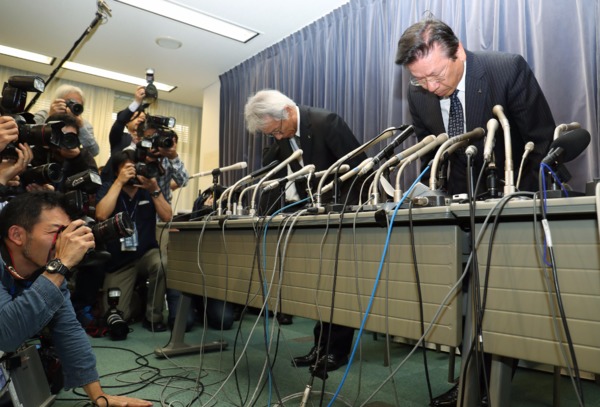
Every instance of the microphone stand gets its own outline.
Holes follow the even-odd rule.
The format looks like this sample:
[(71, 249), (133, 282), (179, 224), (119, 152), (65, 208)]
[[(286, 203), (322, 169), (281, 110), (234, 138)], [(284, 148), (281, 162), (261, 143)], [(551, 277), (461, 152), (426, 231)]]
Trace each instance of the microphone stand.
[[(95, 28), (105, 15), (101, 11), (102, 8), (110, 17), (109, 12), (99, 5), (98, 9), (93, 20), (83, 33), (75, 42), (71, 48), (60, 62), (54, 69), (51, 73), (45, 83), (46, 88), (48, 85), (57, 74), (62, 67), (69, 59), (79, 45), (87, 35), (91, 33), (94, 28)], [(26, 112), (30, 110), (36, 102), (39, 97), (40, 97), (41, 93), (36, 93), (34, 97), (29, 102), (25, 109)]]

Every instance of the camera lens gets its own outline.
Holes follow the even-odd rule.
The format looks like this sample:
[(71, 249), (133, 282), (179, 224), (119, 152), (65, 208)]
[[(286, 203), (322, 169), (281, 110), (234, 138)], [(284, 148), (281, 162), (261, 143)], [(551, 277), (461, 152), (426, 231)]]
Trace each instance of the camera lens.
[(66, 101), (67, 108), (68, 107), (74, 115), (78, 116), (82, 114), (84, 110), (84, 109), (83, 105), (79, 103), (75, 100), (74, 99), (70, 99)]
[(41, 185), (51, 183), (57, 183), (63, 180), (63, 173), (62, 169), (59, 164), (55, 163), (49, 163), (47, 164), (31, 168), (27, 170), (20, 175), (21, 184), (26, 185), (33, 184), (33, 183)]
[(94, 238), (97, 245), (102, 244), (115, 239), (123, 237), (128, 237), (132, 235), (134, 230), (133, 222), (127, 212), (119, 212), (113, 217), (96, 224), (91, 227)]
[(128, 334), (129, 328), (127, 322), (123, 320), (119, 312), (115, 309), (109, 311), (109, 313), (106, 319), (106, 323), (111, 339), (116, 340), (125, 340)]

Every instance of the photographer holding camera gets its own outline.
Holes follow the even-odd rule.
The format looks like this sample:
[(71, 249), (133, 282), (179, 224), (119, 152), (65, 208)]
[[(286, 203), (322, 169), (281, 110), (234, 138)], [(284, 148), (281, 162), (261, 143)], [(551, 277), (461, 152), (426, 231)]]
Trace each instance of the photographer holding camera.
[(85, 100), (83, 92), (79, 87), (66, 84), (58, 87), (55, 93), (55, 100), (51, 103), (49, 111), (45, 110), (40, 110), (34, 115), (34, 119), (37, 124), (42, 124), (48, 121), (48, 117), (60, 114), (70, 114), (77, 122), (79, 137), (81, 144), (84, 149), (88, 150), (93, 157), (97, 156), (99, 152), (99, 147), (94, 136), (93, 127), (90, 122), (84, 119), (79, 116), (83, 113)]
[(54, 192), (34, 192), (18, 195), (9, 202), (0, 214), (0, 323), (0, 350), (12, 352), (47, 326), (50, 330), (51, 338), (62, 364), (65, 388), (82, 387), (90, 399), (99, 406), (151, 406), (151, 402), (128, 397), (107, 395), (102, 389), (96, 367), (96, 360), (86, 334), (77, 321), (70, 301), (66, 278), (70, 269), (76, 266), (87, 251), (95, 246), (92, 230), (85, 226), (83, 220), (72, 220), (62, 194)]
[[(149, 281), (148, 298), (143, 325), (146, 329), (155, 332), (166, 331), (166, 326), (163, 322), (163, 315), (165, 292), (165, 281), (158, 243), (155, 236), (157, 217), (164, 222), (169, 221), (172, 216), (171, 206), (160, 189), (156, 178), (148, 178), (136, 174), (136, 152), (132, 150), (125, 150), (112, 157), (113, 173), (117, 174), (113, 181), (104, 182), (97, 194), (96, 219), (102, 221), (118, 212), (127, 212), (133, 221), (135, 228), (133, 236), (116, 241), (108, 242), (106, 246), (112, 257), (104, 282), (105, 291), (113, 287), (118, 287), (122, 290), (118, 309), (123, 313), (123, 319), (128, 320), (131, 315), (131, 300), (136, 281), (139, 275), (147, 276)], [(107, 309), (108, 303), (105, 297), (103, 308)]]

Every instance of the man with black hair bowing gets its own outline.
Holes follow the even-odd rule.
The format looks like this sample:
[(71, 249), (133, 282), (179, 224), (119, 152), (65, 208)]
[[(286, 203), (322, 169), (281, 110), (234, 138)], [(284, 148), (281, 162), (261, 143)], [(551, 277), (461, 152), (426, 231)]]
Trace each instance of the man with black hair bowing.
[(66, 277), (71, 269), (79, 263), (87, 251), (95, 246), (93, 235), (90, 228), (84, 225), (83, 220), (71, 220), (63, 195), (53, 192), (33, 192), (21, 194), (12, 199), (0, 214), (0, 232), (2, 239), (0, 243), (1, 264), (0, 271), (0, 351), (12, 352), (47, 326), (50, 330), (51, 338), (62, 364), (65, 388), (82, 387), (90, 399), (100, 406), (151, 406), (152, 402), (126, 397), (108, 395), (102, 390), (96, 368), (96, 360), (85, 332), (77, 320), (69, 298)]

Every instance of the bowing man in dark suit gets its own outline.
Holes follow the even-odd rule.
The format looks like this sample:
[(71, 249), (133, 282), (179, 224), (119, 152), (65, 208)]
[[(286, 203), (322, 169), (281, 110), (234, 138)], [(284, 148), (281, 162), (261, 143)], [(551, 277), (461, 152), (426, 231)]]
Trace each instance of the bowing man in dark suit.
[[(409, 107), (419, 140), (430, 134), (450, 133), (451, 111), (451, 97), (457, 90), (463, 117), (462, 121), (463, 133), (478, 127), (486, 128), (487, 121), (493, 117), (493, 106), (501, 105), (510, 124), (513, 159), (518, 164), (526, 143), (532, 141), (536, 146), (524, 168), (520, 190), (538, 191), (538, 168), (552, 141), (555, 125), (549, 106), (532, 71), (523, 57), (519, 55), (495, 52), (470, 52), (465, 49), (450, 27), (439, 20), (427, 19), (413, 25), (404, 32), (399, 41), (396, 58), (396, 63), (404, 66), (411, 74), (411, 85), (408, 94)], [(447, 187), (449, 195), (467, 192), (466, 159), (464, 152), (451, 155)], [(496, 135), (494, 153), (498, 174), (504, 175), (505, 150), (503, 133), (499, 128)], [(459, 387), (455, 386), (448, 392), (432, 400), (431, 406), (456, 406)], [(474, 143), (479, 151), (475, 159), (475, 174), (482, 167), (483, 139)], [(428, 162), (432, 157), (425, 157), (424, 162)]]
[[(301, 165), (315, 164), (316, 171), (325, 170), (346, 154), (361, 146), (343, 119), (335, 113), (322, 109), (298, 105), (287, 96), (276, 90), (262, 90), (249, 98), (245, 108), (245, 118), (248, 131), (253, 134), (259, 132), (275, 139), (272, 145), (264, 151), (263, 158), (265, 165), (276, 159), (282, 161), (291, 155), (294, 150), (301, 148), (303, 152)], [(314, 329), (315, 342), (313, 347), (307, 355), (294, 358), (292, 363), (296, 366), (311, 366), (311, 370), (319, 372), (334, 370), (346, 364), (351, 348), (354, 332), (353, 328), (325, 323), (321, 324), (317, 322)], [(294, 201), (305, 196), (305, 187), (298, 182), (286, 188), (286, 201)], [(347, 162), (352, 168), (368, 157), (362, 153)], [(331, 340), (327, 348), (327, 339), (331, 329)], [(294, 166), (288, 166), (288, 173), (295, 171)], [(342, 188), (342, 203), (344, 198), (344, 188)], [(328, 355), (325, 349), (329, 349)]]
[[(531, 141), (536, 145), (525, 164), (520, 190), (538, 191), (538, 171), (540, 162), (546, 154), (553, 137), (555, 125), (550, 109), (542, 91), (532, 71), (521, 55), (496, 52), (471, 52), (466, 50), (448, 25), (438, 20), (428, 19), (410, 26), (403, 34), (398, 44), (396, 63), (405, 66), (412, 76), (408, 96), (409, 105), (417, 137), (421, 139), (430, 134), (436, 135), (448, 131), (450, 96), (457, 90), (464, 114), (464, 133), (479, 127), (486, 128), (487, 121), (494, 116), (492, 110), (495, 105), (501, 105), (510, 124), (513, 156), (514, 162), (518, 166), (526, 143)], [(453, 194), (466, 192), (466, 159), (464, 154), (452, 154), (450, 161), (450, 174), (448, 178), (448, 193)], [(504, 176), (505, 152), (504, 139), (501, 128), (496, 133), (494, 153), (499, 175)], [(475, 143), (479, 152), (475, 162), (476, 174), (482, 166), (483, 138)]]

